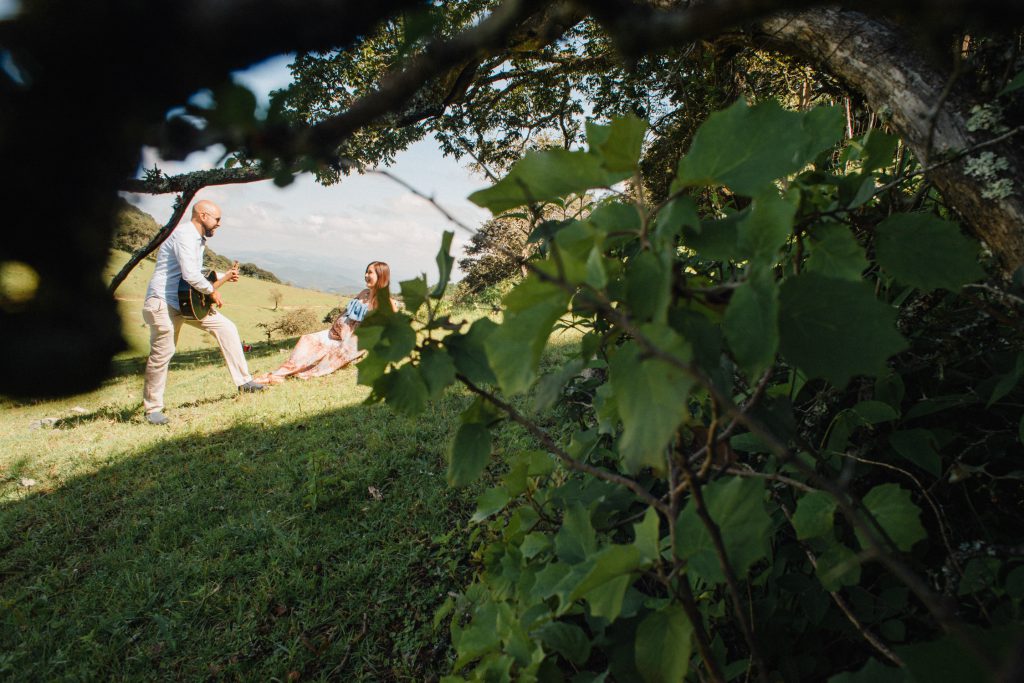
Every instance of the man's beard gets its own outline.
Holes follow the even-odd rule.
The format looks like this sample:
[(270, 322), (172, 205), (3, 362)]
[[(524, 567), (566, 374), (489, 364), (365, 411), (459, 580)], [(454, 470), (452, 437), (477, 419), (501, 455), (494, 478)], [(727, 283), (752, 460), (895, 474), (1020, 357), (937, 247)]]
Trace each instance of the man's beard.
[(211, 238), (214, 234), (214, 230), (207, 228), (204, 225), (203, 229), (204, 237), (207, 238)]

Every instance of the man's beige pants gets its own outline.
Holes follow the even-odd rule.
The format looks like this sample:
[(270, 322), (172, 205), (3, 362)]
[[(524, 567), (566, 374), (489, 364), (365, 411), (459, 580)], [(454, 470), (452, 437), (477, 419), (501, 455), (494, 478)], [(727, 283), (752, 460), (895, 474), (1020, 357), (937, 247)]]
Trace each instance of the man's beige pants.
[(164, 410), (163, 397), (167, 381), (169, 363), (175, 352), (180, 329), (183, 323), (205, 330), (215, 337), (235, 385), (240, 386), (251, 380), (238, 332), (234, 323), (221, 313), (212, 313), (201, 320), (187, 319), (176, 310), (168, 306), (161, 298), (153, 296), (146, 299), (143, 308), (143, 318), (150, 328), (151, 338), (151, 349), (146, 367), (144, 385), (144, 409), (146, 414)]

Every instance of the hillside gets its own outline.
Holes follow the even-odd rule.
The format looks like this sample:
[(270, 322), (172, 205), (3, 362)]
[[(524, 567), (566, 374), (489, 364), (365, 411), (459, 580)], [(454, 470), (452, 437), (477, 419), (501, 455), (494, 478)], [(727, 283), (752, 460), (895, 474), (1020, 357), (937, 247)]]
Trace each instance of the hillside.
[[(161, 226), (157, 222), (151, 215), (137, 208), (122, 198), (118, 214), (118, 229), (114, 239), (113, 248), (131, 253), (145, 246), (159, 230)], [(277, 284), (282, 282), (275, 274), (253, 263), (240, 263), (240, 271), (243, 275)], [(220, 271), (226, 270), (231, 267), (233, 259), (219, 254), (207, 247), (204, 256), (204, 267)], [(151, 254), (148, 260), (152, 260), (156, 257)]]

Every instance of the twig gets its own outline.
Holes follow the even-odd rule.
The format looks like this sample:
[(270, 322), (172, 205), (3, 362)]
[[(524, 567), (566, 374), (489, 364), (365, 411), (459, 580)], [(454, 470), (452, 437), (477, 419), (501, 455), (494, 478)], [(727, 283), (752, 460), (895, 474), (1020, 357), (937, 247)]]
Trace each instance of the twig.
[[(864, 626), (848, 606), (840, 594), (836, 591), (829, 591), (830, 596), (861, 636), (881, 654), (894, 664), (902, 668), (904, 665), (903, 661), (876, 636)], [(807, 545), (798, 541), (815, 570), (818, 570), (817, 558)], [(793, 523), (792, 514), (786, 506), (780, 503), (780, 507), (792, 526)]]
[(577, 460), (560, 447), (551, 436), (509, 404), (488, 391), (479, 387), (461, 373), (455, 377), (472, 392), (484, 398), (503, 411), (515, 422), (523, 427), (547, 449), (557, 457), (570, 469), (589, 474), (599, 479), (624, 486), (634, 493), (639, 498), (667, 516), (669, 512), (668, 507), (635, 481), (631, 479)]
[(191, 188), (183, 191), (177, 199), (171, 216), (167, 223), (157, 232), (147, 245), (136, 251), (129, 260), (112, 280), (109, 286), (110, 294), (114, 293), (118, 287), (135, 267), (166, 240), (178, 225), (199, 188)]
[[(742, 607), (738, 578), (727, 556), (720, 528), (709, 515), (700, 484), (685, 459), (680, 462), (684, 475), (688, 481), (693, 499), (695, 512), (711, 538), (719, 564), (726, 579), (726, 584), (731, 597), (734, 613), (749, 648), (752, 662), (756, 665), (761, 683), (768, 683), (768, 671), (753, 634), (752, 624), (747, 622), (747, 616)], [(686, 577), (681, 578), (686, 581)]]

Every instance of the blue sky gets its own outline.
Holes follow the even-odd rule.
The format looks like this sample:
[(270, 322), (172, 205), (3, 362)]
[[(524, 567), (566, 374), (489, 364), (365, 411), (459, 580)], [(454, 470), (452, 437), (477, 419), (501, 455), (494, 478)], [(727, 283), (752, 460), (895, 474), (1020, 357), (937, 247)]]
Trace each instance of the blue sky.
[[(331, 187), (320, 186), (309, 176), (301, 176), (288, 188), (278, 188), (269, 182), (207, 188), (197, 196), (218, 202), (223, 212), (222, 228), (209, 245), (218, 253), (265, 267), (294, 284), (322, 289), (347, 291), (361, 282), (365, 265), (372, 260), (388, 261), (397, 280), (412, 278), (425, 271), (432, 282), (437, 278), (435, 259), (443, 230), (457, 230), (452, 253), (459, 259), (468, 234), (453, 227), (432, 205), (388, 179), (374, 175), (352, 176)], [(474, 175), (452, 159), (443, 157), (433, 139), (426, 139), (400, 154), (389, 171), (436, 201), (470, 227), (476, 227), (491, 215), (466, 200), (468, 194), (487, 185), (487, 180)], [(278, 57), (255, 66), (235, 77), (265, 99), (268, 92), (289, 83), (289, 57)], [(169, 175), (212, 167), (219, 160), (220, 148), (194, 154), (184, 162), (164, 162), (150, 149), (144, 150), (144, 167), (158, 166)], [(133, 204), (153, 215), (161, 225), (170, 216), (173, 196), (125, 195)]]

